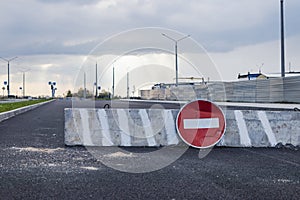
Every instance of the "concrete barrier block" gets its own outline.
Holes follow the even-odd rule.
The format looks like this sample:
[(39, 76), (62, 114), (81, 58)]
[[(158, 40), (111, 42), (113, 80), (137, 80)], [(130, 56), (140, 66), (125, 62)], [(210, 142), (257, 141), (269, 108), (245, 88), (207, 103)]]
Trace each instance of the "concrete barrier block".
[[(65, 109), (65, 145), (106, 146), (157, 146), (178, 145), (183, 144), (176, 130), (175, 121), (179, 110), (141, 109), (86, 109), (83, 108), (79, 109)], [(275, 147), (278, 143), (289, 144), (296, 146), (300, 146), (300, 113), (292, 111), (278, 111), (234, 110), (226, 110), (226, 131), (218, 146), (241, 147)]]
[[(164, 110), (154, 109), (150, 110), (140, 109), (112, 109), (108, 110), (102, 109), (65, 109), (65, 144), (68, 145), (103, 146), (156, 146), (178, 144), (180, 140), (176, 134), (175, 125), (174, 121), (175, 121), (177, 110)], [(171, 126), (169, 125), (171, 121)]]
[[(231, 147), (239, 147), (241, 145), (240, 142), (240, 137), (238, 128), (235, 119), (230, 119), (226, 118), (226, 131), (223, 137), (219, 143), (218, 146), (226, 146), (230, 144)], [(228, 114), (228, 112), (225, 113)]]

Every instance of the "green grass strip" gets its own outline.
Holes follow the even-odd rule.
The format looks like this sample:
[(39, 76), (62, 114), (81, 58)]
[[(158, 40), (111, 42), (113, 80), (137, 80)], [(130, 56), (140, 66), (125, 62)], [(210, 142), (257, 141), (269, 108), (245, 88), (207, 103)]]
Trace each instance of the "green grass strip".
[(38, 100), (31, 100), (19, 102), (7, 103), (0, 103), (0, 113), (9, 111), (23, 107), (39, 103), (49, 101), (44, 99), (40, 99)]

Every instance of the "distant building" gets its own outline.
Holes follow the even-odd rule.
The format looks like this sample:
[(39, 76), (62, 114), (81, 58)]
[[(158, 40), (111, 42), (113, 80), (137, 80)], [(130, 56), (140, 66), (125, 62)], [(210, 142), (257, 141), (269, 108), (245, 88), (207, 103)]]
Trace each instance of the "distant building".
[[(264, 74), (260, 72), (258, 73), (252, 73), (248, 72), (248, 74), (240, 74), (239, 72), (238, 77), (238, 79), (257, 80), (255, 79), (265, 79), (276, 78), (281, 77), (281, 74), (279, 73), (272, 73), (268, 74), (264, 73)], [(286, 77), (299, 76), (300, 76), (300, 72), (296, 72), (292, 71), (291, 72), (287, 72), (285, 73)]]
[(256, 73), (252, 73), (248, 72), (248, 74), (245, 74), (243, 75), (239, 73), (238, 75), (238, 79), (246, 79), (250, 80), (263, 79), (268, 79), (269, 77), (264, 74), (260, 73), (262, 72)]

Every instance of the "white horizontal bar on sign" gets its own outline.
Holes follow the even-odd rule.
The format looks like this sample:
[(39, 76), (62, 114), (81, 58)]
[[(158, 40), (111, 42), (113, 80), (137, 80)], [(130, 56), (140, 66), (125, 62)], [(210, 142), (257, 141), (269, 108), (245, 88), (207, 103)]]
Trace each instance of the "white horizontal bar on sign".
[(219, 128), (219, 118), (203, 118), (201, 119), (183, 119), (184, 129), (202, 129), (215, 128)]

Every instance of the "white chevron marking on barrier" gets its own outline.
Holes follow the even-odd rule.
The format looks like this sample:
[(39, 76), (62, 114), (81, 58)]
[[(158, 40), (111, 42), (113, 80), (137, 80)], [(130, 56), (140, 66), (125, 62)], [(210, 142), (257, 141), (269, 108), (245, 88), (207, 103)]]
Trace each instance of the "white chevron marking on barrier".
[(235, 110), (234, 112), (238, 127), (239, 130), (240, 140), (241, 145), (248, 147), (248, 146), (252, 146), (251, 141), (249, 137), (248, 131), (247, 128), (243, 115), (242, 111), (238, 110)]
[(81, 109), (79, 112), (80, 112), (81, 119), (83, 131), (83, 135), (82, 133), (83, 139), (82, 137), (84, 144), (93, 146), (93, 144), (90, 133), (89, 124), (89, 120), (88, 111), (86, 110)]
[(108, 117), (106, 111), (103, 109), (98, 109), (97, 112), (101, 125), (101, 130), (103, 138), (102, 137), (102, 142), (103, 146), (112, 146), (113, 144), (111, 137), (110, 128), (108, 122)]
[(271, 145), (271, 146), (275, 146), (277, 143), (277, 141), (274, 133), (273, 132), (268, 119), (266, 113), (263, 111), (258, 111), (257, 113), (260, 120), (267, 135), (269, 141)]
[(150, 120), (149, 119), (148, 115), (145, 109), (140, 109), (139, 112), (139, 114), (141, 118), (143, 125), (143, 127), (145, 132), (145, 136), (147, 140), (148, 145), (151, 146), (156, 146), (157, 144), (154, 137), (153, 131)]
[(175, 145), (179, 143), (179, 141), (176, 132), (175, 125), (175, 121), (171, 110), (165, 110), (164, 113), (165, 124), (165, 128), (167, 136), (167, 141), (168, 145)]
[(119, 125), (121, 130), (122, 130), (121, 135), (121, 145), (124, 146), (131, 146), (131, 140), (129, 127), (129, 123), (128, 118), (130, 116), (127, 116), (125, 111), (121, 109), (118, 109), (117, 112)]

